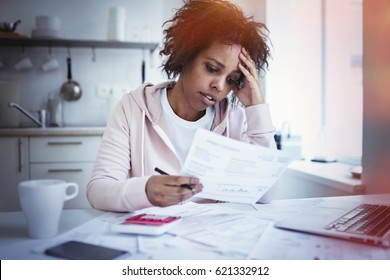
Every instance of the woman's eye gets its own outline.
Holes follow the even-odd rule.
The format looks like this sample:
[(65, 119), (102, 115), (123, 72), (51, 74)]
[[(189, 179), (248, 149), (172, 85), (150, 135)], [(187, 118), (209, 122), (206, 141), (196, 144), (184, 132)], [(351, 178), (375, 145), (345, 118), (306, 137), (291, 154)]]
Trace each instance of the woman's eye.
[(206, 64), (207, 71), (210, 73), (214, 73), (218, 72), (218, 69), (208, 64)]
[(238, 83), (236, 81), (231, 78), (228, 78), (227, 81), (228, 84), (231, 85), (235, 85)]
[(227, 78), (227, 83), (230, 85), (238, 86), (239, 85), (242, 78), (240, 77), (239, 77), (235, 79), (233, 78)]

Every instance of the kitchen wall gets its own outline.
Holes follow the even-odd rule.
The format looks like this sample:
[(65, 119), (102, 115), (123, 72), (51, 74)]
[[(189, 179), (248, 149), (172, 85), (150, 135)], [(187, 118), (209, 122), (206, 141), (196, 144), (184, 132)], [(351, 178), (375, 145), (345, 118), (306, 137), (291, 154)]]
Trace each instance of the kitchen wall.
[[(354, 159), (357, 165), (360, 160), (362, 145), (362, 107), (363, 97), (362, 72), (362, 0), (272, 0), (267, 2), (267, 23), (270, 30), (270, 37), (273, 44), (271, 50), (273, 55), (267, 75), (266, 91), (268, 95), (268, 102), (272, 105), (273, 120), (276, 127), (283, 132), (283, 128), (288, 122), (291, 134), (302, 136), (302, 157), (311, 158), (320, 156), (329, 157), (336, 156), (337, 160)], [(287, 139), (285, 131), (282, 139)]]
[[(41, 15), (50, 15), (57, 16), (61, 19), (62, 25), (60, 32), (60, 37), (66, 39), (107, 40), (108, 13), (110, 7), (120, 6), (126, 8), (126, 40), (150, 40), (154, 42), (162, 42), (162, 23), (171, 16), (173, 7), (178, 7), (182, 1), (174, 0), (163, 1), (145, 0), (111, 1), (97, 0), (69, 1), (51, 0), (0, 0), (0, 21), (14, 21), (20, 18), (22, 22), (16, 30), (20, 35), (31, 37), (31, 33), (35, 26), (35, 17)], [(92, 49), (86, 48), (71, 48), (72, 68), (73, 79), (80, 83), (83, 90), (83, 94), (80, 100), (64, 103), (64, 126), (99, 126), (105, 124), (110, 106), (108, 98), (97, 96), (97, 89), (103, 85), (119, 85), (127, 89), (133, 89), (141, 85), (141, 64), (143, 55), (141, 50), (133, 49), (96, 49), (94, 62)], [(30, 110), (35, 111), (45, 107), (49, 95), (58, 92), (62, 83), (66, 81), (66, 65), (67, 49), (62, 47), (49, 49), (44, 47), (30, 47), (23, 50), (18, 47), (0, 47), (0, 60), (4, 66), (0, 68), (0, 79), (16, 79), (20, 88), (20, 104)], [(159, 48), (150, 56), (146, 50), (146, 80), (155, 83), (164, 80), (160, 67), (161, 59), (158, 54)], [(34, 65), (33, 69), (19, 72), (14, 69), (14, 64), (20, 59), (22, 52), (30, 58)], [(52, 57), (57, 59), (61, 67), (55, 71), (45, 72), (40, 67), (48, 58), (50, 51)], [(20, 117), (22, 126), (32, 125), (29, 119)], [(150, 38), (144, 38), (146, 26), (150, 32)]]
[[(60, 37), (66, 39), (97, 40), (107, 40), (107, 32), (109, 8), (118, 6), (126, 8), (126, 41), (150, 40), (161, 44), (163, 36), (162, 23), (171, 17), (175, 9), (181, 6), (182, 0), (166, 0), (162, 1), (148, 0), (130, 0), (126, 1), (114, 0), (109, 1), (101, 0), (85, 0), (81, 1), (73, 0), (64, 1), (60, 0), (0, 0), (0, 21), (9, 21), (22, 20), (16, 31), (23, 36), (31, 37), (31, 33), (35, 27), (35, 17), (41, 15), (51, 15), (59, 17), (62, 23)], [(80, 100), (69, 102), (64, 102), (64, 126), (100, 126), (105, 124), (112, 105), (119, 99), (118, 95), (111, 99), (98, 94), (98, 88), (116, 86), (128, 90), (138, 87), (141, 83), (141, 65), (143, 56), (146, 61), (146, 82), (157, 83), (166, 79), (161, 70), (161, 58), (158, 54), (160, 47), (151, 56), (147, 50), (144, 54), (141, 50), (107, 49), (96, 49), (94, 62), (92, 49), (84, 48), (71, 48), (70, 52), (72, 60), (72, 78), (81, 84), (83, 94)], [(5, 66), (0, 68), (0, 79), (16, 79), (20, 89), (20, 101), (15, 97), (16, 101), (31, 111), (36, 111), (46, 106), (49, 95), (58, 93), (60, 87), (66, 80), (66, 65), (67, 49), (62, 47), (49, 49), (44, 47), (38, 47), (21, 49), (17, 47), (0, 47), (0, 62)], [(259, 20), (264, 20), (265, 0), (232, 0), (232, 2), (241, 5), (245, 11)], [(32, 70), (18, 72), (13, 68), (24, 52), (30, 58), (35, 66)], [(40, 68), (48, 59), (49, 54), (58, 60), (61, 67), (55, 71), (45, 72)], [(21, 115), (20, 120), (21, 126), (31, 126), (31, 121)], [(144, 32), (146, 26), (149, 32)], [(145, 35), (150, 32), (150, 36)]]

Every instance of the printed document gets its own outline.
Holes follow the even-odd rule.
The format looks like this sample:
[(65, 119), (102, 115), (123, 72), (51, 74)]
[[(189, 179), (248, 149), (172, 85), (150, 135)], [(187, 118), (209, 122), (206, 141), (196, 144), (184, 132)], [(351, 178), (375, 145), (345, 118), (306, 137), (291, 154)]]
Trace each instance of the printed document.
[(195, 136), (182, 170), (182, 174), (198, 177), (204, 186), (203, 191), (194, 196), (198, 197), (231, 202), (246, 203), (256, 203), (275, 183), (293, 159), (290, 155), (281, 151), (247, 143), (225, 137), (203, 129), (198, 129)]

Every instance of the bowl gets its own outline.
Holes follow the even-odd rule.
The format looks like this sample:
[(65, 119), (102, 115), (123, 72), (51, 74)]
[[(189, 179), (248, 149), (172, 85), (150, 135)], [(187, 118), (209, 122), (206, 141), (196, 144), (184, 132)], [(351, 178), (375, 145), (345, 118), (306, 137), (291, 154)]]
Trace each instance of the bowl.
[(0, 31), (5, 32), (14, 32), (16, 29), (17, 25), (21, 23), (21, 20), (18, 20), (14, 22), (0, 22)]

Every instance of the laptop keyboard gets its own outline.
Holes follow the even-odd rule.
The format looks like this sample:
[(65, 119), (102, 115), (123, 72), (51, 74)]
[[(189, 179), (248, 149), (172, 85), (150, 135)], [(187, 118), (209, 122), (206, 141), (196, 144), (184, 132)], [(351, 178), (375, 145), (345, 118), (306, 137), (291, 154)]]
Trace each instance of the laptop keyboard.
[(383, 205), (367, 204), (362, 204), (357, 207), (340, 218), (327, 226), (326, 229), (333, 230), (341, 232), (347, 232), (356, 234), (373, 236), (380, 237), (384, 236), (390, 229), (390, 206)]

